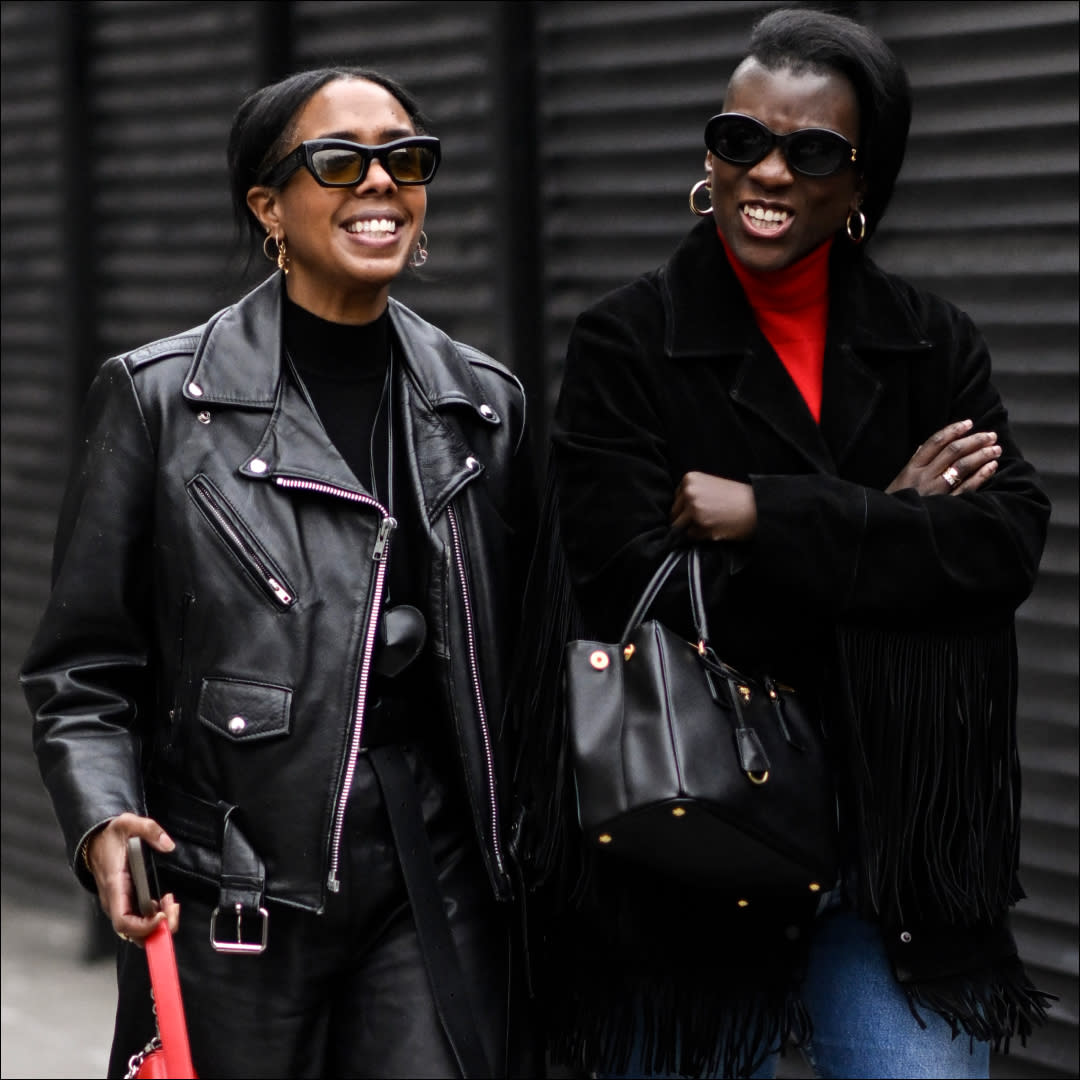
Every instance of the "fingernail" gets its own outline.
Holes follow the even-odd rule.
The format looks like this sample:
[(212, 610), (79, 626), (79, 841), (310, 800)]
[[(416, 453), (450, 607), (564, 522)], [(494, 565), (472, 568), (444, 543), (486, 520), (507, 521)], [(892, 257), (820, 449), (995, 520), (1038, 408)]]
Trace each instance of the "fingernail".
[(175, 844), (169, 836), (164, 831), (158, 836), (159, 844), (167, 851), (171, 851), (175, 849)]
[(972, 419), (966, 419), (960, 422), (960, 427), (963, 429), (967, 429), (974, 425)]

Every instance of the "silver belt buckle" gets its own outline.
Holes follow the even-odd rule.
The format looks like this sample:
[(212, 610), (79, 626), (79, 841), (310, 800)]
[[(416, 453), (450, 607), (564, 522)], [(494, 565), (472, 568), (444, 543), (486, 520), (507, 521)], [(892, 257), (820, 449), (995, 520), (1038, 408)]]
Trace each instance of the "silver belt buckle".
[(222, 953), (245, 954), (260, 954), (267, 949), (269, 913), (265, 907), (260, 907), (257, 912), (261, 920), (261, 942), (245, 942), (243, 938), (243, 906), (239, 901), (235, 905), (236, 929), (236, 942), (219, 940), (216, 933), (217, 919), (221, 910), (220, 905), (213, 910), (210, 921), (210, 944), (215, 951)]

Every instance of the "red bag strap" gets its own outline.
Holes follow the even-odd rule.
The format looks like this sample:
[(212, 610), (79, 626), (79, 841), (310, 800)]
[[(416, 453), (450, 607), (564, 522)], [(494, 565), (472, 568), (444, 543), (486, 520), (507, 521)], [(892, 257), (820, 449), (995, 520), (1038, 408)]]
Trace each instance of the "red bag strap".
[(188, 1035), (172, 938), (167, 923), (163, 920), (155, 928), (145, 943), (156, 1010), (157, 1020), (168, 1076), (180, 1080), (195, 1080), (196, 1075), (191, 1057)]

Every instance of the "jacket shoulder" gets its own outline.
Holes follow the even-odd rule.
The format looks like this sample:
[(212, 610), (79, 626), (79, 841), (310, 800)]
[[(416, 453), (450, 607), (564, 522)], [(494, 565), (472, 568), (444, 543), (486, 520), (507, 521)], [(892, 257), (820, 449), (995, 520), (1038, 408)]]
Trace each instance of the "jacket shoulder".
[(577, 320), (579, 322), (613, 317), (623, 320), (628, 319), (633, 322), (650, 321), (663, 314), (661, 282), (664, 268), (657, 268), (640, 275), (626, 283), (611, 290), (583, 309)]
[(511, 393), (524, 397), (524, 388), (517, 376), (505, 365), (473, 346), (457, 341), (452, 342), (459, 355), (472, 369), (474, 374), (485, 386), (490, 383), (501, 384)]
[(179, 356), (190, 358), (195, 352), (208, 324), (203, 324), (191, 329), (150, 342), (126, 353), (120, 354), (120, 358), (132, 372), (168, 358)]
[(885, 270), (869, 258), (864, 259), (865, 279), (873, 293), (878, 291), (890, 297), (892, 301), (904, 314), (915, 331), (931, 346), (955, 342), (961, 332), (970, 335), (977, 333), (969, 315), (956, 305), (938, 294), (923, 288), (900, 276)]

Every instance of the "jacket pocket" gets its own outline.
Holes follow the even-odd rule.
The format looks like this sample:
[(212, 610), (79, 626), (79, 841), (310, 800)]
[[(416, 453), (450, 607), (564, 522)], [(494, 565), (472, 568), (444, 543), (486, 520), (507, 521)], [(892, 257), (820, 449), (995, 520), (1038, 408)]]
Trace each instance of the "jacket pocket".
[(284, 578), (224, 497), (208, 477), (200, 473), (187, 484), (189, 494), (208, 522), (260, 588), (281, 608), (290, 608), (295, 602), (295, 595)]
[(218, 734), (235, 743), (245, 743), (289, 734), (292, 690), (285, 687), (236, 679), (207, 677), (203, 679), (199, 696), (198, 717), (200, 722)]

